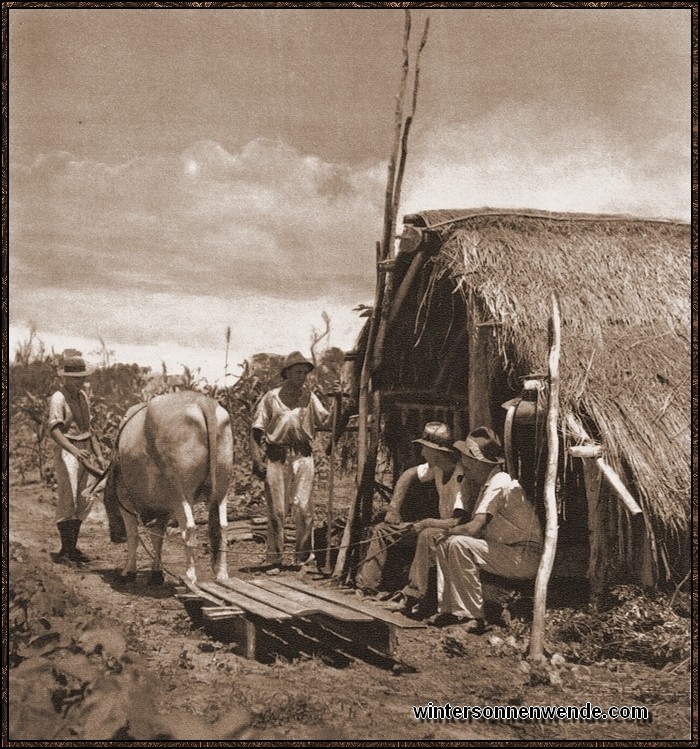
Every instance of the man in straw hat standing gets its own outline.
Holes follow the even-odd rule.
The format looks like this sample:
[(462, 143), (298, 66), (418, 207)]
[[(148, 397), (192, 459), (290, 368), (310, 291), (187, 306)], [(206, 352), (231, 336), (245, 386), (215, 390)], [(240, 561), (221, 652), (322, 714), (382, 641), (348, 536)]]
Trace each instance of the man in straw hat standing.
[(100, 469), (95, 460), (102, 462), (102, 453), (98, 442), (91, 429), (88, 399), (83, 387), (91, 372), (78, 351), (67, 350), (58, 373), (62, 380), (62, 385), (51, 397), (49, 405), (48, 429), (54, 443), (54, 466), (58, 487), (58, 496), (56, 508), (56, 520), (62, 547), (52, 558), (60, 562), (67, 560), (82, 563), (90, 560), (76, 546), (82, 523), (91, 511), (93, 499), (87, 490)]
[(250, 440), (254, 474), (264, 480), (268, 514), (266, 562), (268, 566), (267, 574), (279, 574), (283, 559), (285, 518), (291, 509), (296, 531), (295, 564), (311, 564), (314, 560), (312, 545), (313, 519), (312, 491), (315, 471), (311, 443), (315, 437), (317, 428), (330, 424), (330, 414), (315, 394), (309, 391), (305, 380), (315, 366), (297, 350), (285, 358), (281, 368), (282, 386), (274, 388), (263, 395), (256, 408)]
[[(364, 562), (357, 575), (356, 586), (366, 594), (373, 594), (381, 589), (384, 570), (387, 560), (387, 549), (393, 542), (414, 546), (415, 551), (409, 575), (409, 584), (390, 599), (387, 607), (418, 614), (423, 609), (428, 588), (430, 571), (434, 565), (435, 538), (441, 534), (443, 529), (455, 526), (468, 517), (469, 495), (457, 454), (453, 448), (453, 436), (448, 426), (440, 422), (430, 422), (425, 425), (421, 438), (412, 441), (420, 446), (424, 463), (406, 470), (398, 479), (384, 522), (375, 526)], [(410, 488), (416, 481), (423, 483), (434, 482), (439, 497), (438, 518), (425, 518), (412, 524), (402, 523), (401, 509)]]
[(477, 633), (483, 631), (484, 617), (480, 569), (510, 579), (533, 579), (537, 574), (543, 539), (541, 526), (534, 507), (526, 498), (520, 484), (503, 469), (504, 458), (500, 442), (494, 432), (485, 426), (472, 431), (464, 441), (457, 441), (454, 446), (461, 453), (461, 461), (468, 476), (481, 487), (471, 519), (466, 523), (445, 530), (437, 546), (438, 613), (428, 622), (440, 626), (458, 623)]

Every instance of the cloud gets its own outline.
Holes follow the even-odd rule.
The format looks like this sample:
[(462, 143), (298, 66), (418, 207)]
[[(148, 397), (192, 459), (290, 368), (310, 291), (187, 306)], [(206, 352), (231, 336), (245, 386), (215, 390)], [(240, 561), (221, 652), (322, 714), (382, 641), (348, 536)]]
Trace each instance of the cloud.
[(380, 231), (383, 174), (375, 167), (352, 168), (300, 153), (282, 142), (259, 139), (232, 154), (215, 142), (201, 141), (179, 154), (137, 159), (117, 165), (75, 159), (65, 152), (39, 157), (33, 164), (14, 166), (11, 209), (12, 255), (28, 282), (48, 283), (52, 280), (68, 287), (80, 288), (155, 282), (158, 287), (206, 294), (271, 293), (283, 283), (283, 294), (294, 296), (318, 295), (343, 289), (346, 295), (361, 294), (374, 283), (372, 262), (358, 262), (358, 256), (373, 257), (373, 244)]
[(318, 322), (324, 309), (339, 326), (337, 345), (350, 346), (361, 323), (350, 310), (356, 303), (370, 301), (374, 290), (374, 244), (380, 233), (384, 169), (373, 165), (354, 168), (300, 153), (282, 142), (259, 139), (232, 153), (212, 141), (200, 141), (178, 154), (142, 158), (114, 165), (76, 158), (65, 152), (43, 155), (30, 164), (13, 164), (12, 173), (10, 256), (11, 320), (18, 325), (33, 320), (40, 333), (103, 337), (113, 346), (139, 347), (153, 360), (153, 345), (188, 350), (194, 345), (215, 351), (227, 325), (233, 326), (238, 355), (244, 358), (258, 351), (285, 351), (293, 340), (296, 348), (308, 348), (311, 321)]
[(401, 213), (440, 208), (496, 207), (541, 209), (557, 211), (625, 213), (646, 217), (690, 220), (690, 143), (668, 134), (639, 148), (626, 144), (587, 117), (563, 123), (539, 104), (531, 104), (516, 111), (507, 108), (460, 125), (419, 131), (416, 136), (407, 173)]

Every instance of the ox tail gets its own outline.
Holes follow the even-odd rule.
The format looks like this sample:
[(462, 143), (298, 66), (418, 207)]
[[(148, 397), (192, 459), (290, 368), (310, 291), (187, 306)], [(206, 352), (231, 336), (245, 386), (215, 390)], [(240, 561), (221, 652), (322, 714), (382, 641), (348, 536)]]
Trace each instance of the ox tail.
[(217, 402), (207, 398), (201, 405), (206, 427), (208, 439), (209, 464), (208, 479), (204, 482), (210, 486), (211, 498), (216, 497), (217, 483), (217, 456), (218, 424), (216, 416), (216, 411), (218, 406)]
[(218, 425), (216, 414), (218, 403), (212, 399), (206, 398), (201, 406), (205, 422), (208, 438), (209, 465), (208, 478), (205, 482), (209, 487), (208, 518), (209, 532), (212, 560), (213, 562), (218, 556), (221, 544), (221, 534), (219, 524), (218, 504), (214, 501), (217, 496), (217, 463), (218, 453), (217, 449), (218, 433)]

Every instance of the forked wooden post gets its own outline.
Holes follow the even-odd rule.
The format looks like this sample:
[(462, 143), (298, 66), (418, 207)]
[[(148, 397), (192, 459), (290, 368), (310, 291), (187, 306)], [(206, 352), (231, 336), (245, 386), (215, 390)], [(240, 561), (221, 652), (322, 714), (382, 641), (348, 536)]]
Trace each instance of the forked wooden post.
[(559, 305), (556, 294), (552, 292), (552, 313), (550, 325), (549, 378), (550, 390), (547, 422), (548, 459), (544, 492), (546, 515), (546, 523), (543, 553), (541, 559), (535, 584), (533, 622), (531, 631), (529, 655), (532, 660), (540, 660), (544, 658), (545, 620), (548, 582), (552, 571), (556, 550), (558, 530), (556, 495), (556, 484), (559, 450), (558, 428), (559, 410), (559, 363), (561, 343), (561, 329)]
[(327, 518), (326, 553), (324, 569), (324, 573), (329, 575), (332, 573), (331, 558), (331, 552), (334, 508), (334, 494), (335, 472), (336, 448), (336, 433), (338, 414), (342, 401), (342, 396), (338, 394), (334, 394), (334, 401), (332, 415), (331, 434), (328, 487)]
[(382, 238), (378, 245), (376, 264), (377, 279), (374, 305), (361, 377), (359, 395), (358, 476), (356, 497), (350, 509), (334, 572), (334, 577), (340, 577), (347, 571), (349, 554), (357, 558), (356, 547), (364, 524), (370, 521), (373, 498), (381, 411), (381, 398), (378, 388), (372, 382), (372, 376), (380, 367), (388, 320), (393, 306), (393, 252), (395, 228), (404, 168), (406, 160), (408, 135), (416, 106), (419, 75), (419, 58), (427, 39), (428, 21), (426, 23), (417, 54), (411, 112), (404, 119), (404, 103), (409, 72), (409, 45), (411, 25), (410, 11), (406, 9), (403, 42), (403, 60), (401, 82), (396, 100), (394, 142), (389, 161), (385, 197)]

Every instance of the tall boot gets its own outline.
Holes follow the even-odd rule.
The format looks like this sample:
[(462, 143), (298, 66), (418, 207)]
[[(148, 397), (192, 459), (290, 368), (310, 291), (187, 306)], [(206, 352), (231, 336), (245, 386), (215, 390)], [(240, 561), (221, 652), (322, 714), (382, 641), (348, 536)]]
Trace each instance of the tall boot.
[(72, 561), (84, 563), (90, 561), (90, 558), (85, 555), (82, 551), (77, 548), (77, 542), (82, 522), (82, 521), (75, 519), (67, 522), (71, 523), (71, 536), (72, 546), (69, 552), (68, 556)]
[(61, 548), (59, 552), (51, 554), (54, 561), (59, 562), (69, 559), (74, 546), (73, 539), (73, 535), (72, 520), (65, 520), (57, 523), (57, 527), (60, 535), (61, 543)]

